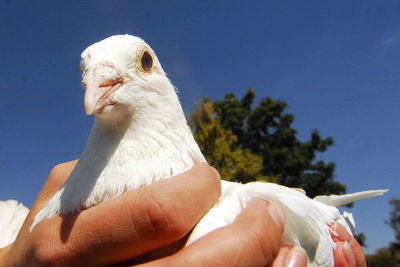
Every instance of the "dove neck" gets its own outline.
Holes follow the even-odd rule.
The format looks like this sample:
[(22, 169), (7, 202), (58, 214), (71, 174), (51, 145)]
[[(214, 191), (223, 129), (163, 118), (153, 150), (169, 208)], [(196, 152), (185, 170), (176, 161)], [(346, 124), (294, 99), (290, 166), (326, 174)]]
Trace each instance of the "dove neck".
[[(64, 187), (71, 191), (68, 196), (72, 195), (74, 199), (69, 198), (67, 212), (78, 207), (83, 208), (90, 207), (105, 200), (115, 197), (126, 191), (133, 190), (141, 186), (150, 184), (155, 181), (161, 180), (189, 169), (196, 163), (206, 162), (194, 139), (183, 113), (179, 108), (173, 112), (141, 112), (137, 110), (129, 115), (116, 117), (112, 120), (96, 116), (91, 132), (84, 150), (74, 170), (67, 181), (68, 186)], [(80, 194), (73, 193), (76, 188), (80, 188)]]
[(119, 140), (123, 138), (130, 140), (145, 136), (152, 137), (153, 133), (162, 134), (166, 134), (175, 133), (169, 138), (185, 139), (187, 138), (192, 139), (192, 133), (186, 130), (188, 127), (186, 119), (182, 110), (174, 110), (172, 117), (170, 113), (157, 110), (153, 111), (148, 109), (145, 111), (124, 109), (123, 112), (121, 108), (117, 112), (103, 114), (100, 116), (96, 116), (92, 130), (89, 139), (103, 139), (103, 141), (110, 140)]
[[(153, 177), (153, 181), (178, 173), (187, 169), (199, 162), (204, 162), (205, 160), (197, 144), (194, 139), (183, 113), (175, 113), (175, 117), (171, 117), (165, 114), (152, 112), (142, 113), (137, 112), (120, 120), (106, 120), (96, 117), (92, 130), (80, 161), (96, 162), (96, 173), (102, 173), (106, 168), (111, 168), (114, 176), (116, 171), (113, 166), (123, 167), (131, 173), (139, 173), (143, 172), (143, 166), (149, 166), (149, 170), (146, 174), (149, 178)], [(163, 169), (162, 174), (153, 174), (155, 169)]]

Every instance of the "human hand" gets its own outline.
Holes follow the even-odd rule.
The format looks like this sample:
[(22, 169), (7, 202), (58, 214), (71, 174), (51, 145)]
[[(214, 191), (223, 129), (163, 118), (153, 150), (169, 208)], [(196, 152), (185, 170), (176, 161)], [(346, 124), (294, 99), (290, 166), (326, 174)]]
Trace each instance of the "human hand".
[[(335, 267), (366, 267), (365, 255), (362, 248), (353, 236), (349, 234), (343, 226), (338, 223), (334, 223), (331, 227), (334, 232), (331, 235), (335, 245), (333, 252), (334, 256)], [(288, 265), (283, 265), (278, 256), (273, 265), (271, 266), (276, 267), (286, 266)], [(281, 248), (280, 254), (285, 250), (285, 248)], [(286, 250), (290, 250), (289, 246)]]
[(334, 253), (335, 267), (365, 267), (366, 265), (365, 255), (362, 248), (355, 238), (347, 232), (343, 226), (338, 223), (334, 223), (331, 227), (335, 233), (330, 234), (335, 243)]
[[(335, 267), (365, 267), (366, 265), (365, 255), (363, 249), (354, 237), (348, 233), (346, 229), (339, 223), (335, 222), (331, 226), (332, 231), (331, 236), (336, 246), (333, 248)], [(291, 188), (302, 193), (307, 194), (304, 190), (300, 188)]]
[[(275, 263), (299, 259), (300, 266), (305, 266), (305, 255), (301, 248), (299, 255), (286, 247), (280, 248), (280, 240), (283, 229), (282, 222), (274, 220), (269, 211), (274, 210), (276, 215), (276, 206), (261, 200), (251, 202), (231, 225), (221, 228), (200, 239), (192, 245), (182, 249), (186, 235), (215, 202), (220, 194), (220, 183), (218, 174), (206, 164), (199, 164), (187, 172), (125, 194), (74, 215), (58, 216), (44, 220), (29, 233), (29, 228), (36, 213), (41, 210), (69, 176), (77, 161), (57, 165), (52, 171), (22, 227), (16, 241), (0, 251), (0, 266), (70, 266), (74, 265), (85, 266), (103, 266), (123, 262), (129, 259), (146, 259), (143, 254), (148, 255), (147, 259), (163, 256), (159, 259), (144, 264), (155, 265), (192, 263), (196, 265), (239, 265), (244, 266), (269, 265), (277, 255)], [(167, 254), (165, 249), (158, 249), (167, 246)]]
[(171, 178), (131, 192), (127, 192), (119, 197), (105, 202), (76, 214), (64, 216), (57, 216), (44, 220), (29, 233), (29, 228), (36, 213), (43, 208), (68, 177), (77, 162), (75, 161), (56, 166), (51, 172), (47, 181), (39, 195), (21, 229), (16, 241), (10, 246), (6, 248), (6, 266), (70, 266), (76, 264), (80, 266), (94, 266), (111, 264), (135, 257), (178, 240), (185, 236), (194, 226), (197, 222), (214, 204), (220, 194), (220, 182), (219, 177), (213, 169), (204, 164), (196, 166), (186, 173)]
[(307, 264), (307, 256), (305, 252), (302, 248), (285, 246), (280, 246), (284, 225), (284, 215), (280, 207), (272, 203), (269, 203), (263, 200), (252, 200), (238, 216), (232, 224), (218, 229), (206, 235), (172, 256), (168, 258), (164, 258), (151, 262), (147, 266), (256, 266), (266, 266), (270, 265), (276, 267), (292, 266), (293, 267), (305, 267)]
[[(258, 265), (285, 266), (291, 262), (299, 266), (306, 266), (306, 255), (302, 249), (284, 246), (280, 248), (283, 220), (278, 218), (280, 208), (261, 200), (255, 200), (240, 214), (233, 224), (219, 229), (200, 239), (187, 248), (183, 248), (185, 236), (198, 220), (214, 203), (220, 193), (218, 174), (206, 164), (199, 165), (187, 172), (133, 192), (129, 192), (120, 197), (84, 211), (75, 216), (57, 216), (41, 223), (38, 229), (29, 234), (29, 228), (35, 214), (39, 211), (66, 180), (76, 163), (73, 161), (56, 166), (50, 174), (48, 179), (25, 222), (15, 243), (0, 251), (0, 261), (3, 265), (26, 266), (38, 266), (45, 265), (70, 266), (76, 264), (90, 266), (111, 264), (140, 256), (132, 263), (156, 258), (160, 259), (145, 264), (156, 265), (187, 263), (198, 265), (232, 265), (253, 266)], [(349, 258), (348, 254), (341, 254), (336, 246), (335, 261), (340, 262)], [(365, 257), (360, 247), (354, 251), (354, 255)], [(343, 236), (353, 244), (350, 234), (345, 235), (339, 231), (339, 238)], [(67, 237), (62, 230), (71, 229)], [(192, 195), (187, 199), (188, 191)], [(145, 218), (137, 215), (146, 214)], [(168, 256), (180, 249), (178, 253)]]

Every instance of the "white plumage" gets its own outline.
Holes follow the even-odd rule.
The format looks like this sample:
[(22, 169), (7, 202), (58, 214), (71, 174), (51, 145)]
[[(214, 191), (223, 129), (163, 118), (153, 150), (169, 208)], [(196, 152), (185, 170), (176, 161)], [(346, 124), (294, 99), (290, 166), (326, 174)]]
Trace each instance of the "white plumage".
[(29, 209), (25, 207), (22, 203), (18, 203), (18, 201), (14, 200), (9, 200), (5, 201), (0, 201), (0, 248), (7, 246), (15, 240), (20, 229), (26, 217), (29, 212)]
[[(123, 193), (182, 172), (205, 160), (196, 143), (189, 128), (174, 88), (168, 79), (152, 49), (140, 38), (127, 35), (116, 35), (92, 45), (83, 52), (81, 58), (82, 83), (85, 90), (85, 109), (88, 114), (95, 114), (95, 121), (85, 148), (75, 168), (68, 179), (43, 210), (38, 213), (30, 229), (42, 220), (58, 214), (68, 214), (93, 206)], [(382, 194), (385, 190), (368, 191), (346, 196), (322, 197), (313, 200), (292, 189), (274, 184), (257, 182), (244, 185), (222, 181), (223, 193), (219, 201), (198, 224), (189, 238), (188, 245), (200, 237), (217, 228), (231, 223), (251, 199), (262, 198), (279, 204), (285, 212), (286, 222), (283, 243), (302, 246), (308, 253), (310, 266), (333, 266), (332, 242), (328, 225), (341, 217), (338, 209), (329, 205), (341, 205), (359, 199)]]

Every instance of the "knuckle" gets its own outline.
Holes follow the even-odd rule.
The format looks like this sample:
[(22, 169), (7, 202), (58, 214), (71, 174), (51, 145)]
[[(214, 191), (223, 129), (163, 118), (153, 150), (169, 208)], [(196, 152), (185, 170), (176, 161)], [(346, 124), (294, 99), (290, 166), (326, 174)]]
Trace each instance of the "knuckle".
[(50, 172), (50, 174), (56, 175), (60, 173), (60, 172), (67, 167), (70, 162), (63, 162), (65, 163), (60, 163), (55, 165)]
[(70, 173), (73, 169), (77, 162), (77, 160), (72, 161), (59, 164), (53, 167), (48, 176), (48, 178), (42, 192), (46, 197), (50, 197), (47, 195), (48, 191), (49, 191), (53, 192), (51, 194), (55, 193), (53, 191), (59, 189), (68, 177)]
[[(264, 262), (270, 262), (279, 254), (281, 236), (282, 232), (276, 225), (272, 223), (272, 218), (270, 218), (267, 212), (261, 211), (261, 213), (259, 209), (255, 209), (251, 211), (257, 214), (251, 214), (255, 216), (250, 216), (245, 220), (242, 221), (242, 225), (243, 231), (247, 232), (248, 240), (249, 247), (253, 248)], [(255, 207), (253, 204), (253, 208)]]
[(175, 239), (183, 236), (189, 231), (189, 227), (185, 221), (182, 215), (179, 214), (174, 207), (167, 202), (161, 200), (154, 196), (151, 196), (146, 207), (144, 211), (145, 213), (146, 223), (145, 228), (149, 231), (154, 233), (158, 235), (162, 235), (170, 237)]
[(263, 259), (267, 262), (272, 261), (278, 254), (280, 246), (280, 242), (274, 242), (274, 240), (270, 240), (265, 234), (265, 232), (270, 230), (263, 224), (260, 224), (253, 229), (253, 234), (252, 235), (253, 239), (253, 243), (255, 244), (257, 250)]
[(210, 183), (215, 186), (213, 187), (220, 188), (221, 180), (220, 176), (217, 170), (213, 167), (209, 166), (208, 169), (208, 176), (210, 180)]
[(48, 181), (52, 181), (58, 177), (58, 175), (62, 167), (62, 164), (58, 164), (54, 166), (51, 170), (48, 176)]
[(273, 241), (269, 240), (267, 236), (260, 234), (263, 231), (256, 227), (251, 225), (246, 228), (241, 227), (235, 231), (237, 234), (237, 238), (241, 240), (236, 246), (238, 258), (232, 260), (235, 262), (237, 262), (236, 265), (241, 265), (237, 263), (239, 263), (249, 255), (251, 256), (252, 265), (259, 266), (265, 266), (273, 261), (278, 254), (278, 250), (274, 249)]
[(63, 170), (64, 170), (67, 163), (60, 163), (62, 164), (57, 164), (57, 165), (53, 167), (48, 176), (48, 180), (47, 181), (48, 183), (57, 185), (61, 183), (62, 182), (60, 178), (61, 178)]
[(221, 181), (220, 176), (217, 170), (213, 167), (209, 165), (204, 163), (205, 164), (198, 164), (197, 167), (200, 168), (198, 175), (204, 186), (206, 187), (209, 194), (212, 193), (218, 196), (221, 194)]

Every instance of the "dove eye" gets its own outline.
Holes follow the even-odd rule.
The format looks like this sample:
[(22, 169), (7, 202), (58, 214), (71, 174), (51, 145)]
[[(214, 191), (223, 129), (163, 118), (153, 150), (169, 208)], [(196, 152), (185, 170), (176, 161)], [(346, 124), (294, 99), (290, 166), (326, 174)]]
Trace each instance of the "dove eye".
[(146, 51), (143, 55), (141, 59), (141, 65), (144, 71), (148, 71), (147, 72), (151, 70), (153, 64), (153, 60), (150, 54)]

